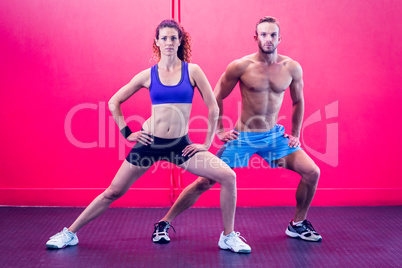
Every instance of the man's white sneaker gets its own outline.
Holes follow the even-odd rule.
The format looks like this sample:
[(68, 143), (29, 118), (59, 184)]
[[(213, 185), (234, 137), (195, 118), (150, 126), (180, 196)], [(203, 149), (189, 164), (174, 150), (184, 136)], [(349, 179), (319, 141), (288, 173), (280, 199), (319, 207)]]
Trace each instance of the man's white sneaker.
[(252, 251), (251, 250), (250, 246), (245, 243), (242, 239), (246, 240), (241, 236), (239, 232), (234, 233), (236, 232), (233, 231), (233, 232), (225, 236), (223, 232), (221, 233), (218, 245), (222, 249), (229, 249), (234, 252), (237, 253), (249, 253)]
[(77, 236), (76, 234), (71, 232), (65, 227), (64, 228), (61, 232), (60, 232), (52, 236), (46, 244), (47, 248), (55, 248), (59, 249), (64, 248), (68, 246), (73, 246), (77, 245), (79, 241)]
[(176, 231), (175, 230), (171, 224), (170, 226), (170, 223), (166, 221), (161, 221), (159, 222), (154, 224), (154, 231), (152, 235), (152, 240), (154, 243), (165, 244), (170, 242), (170, 237), (169, 239), (168, 231), (171, 226), (174, 231)]
[(321, 235), (318, 234), (315, 230), (311, 223), (307, 220), (305, 220), (301, 223), (297, 225), (293, 225), (293, 220), (291, 220), (286, 231), (285, 231), (288, 236), (295, 238), (299, 238), (303, 240), (317, 242), (321, 241), (322, 239)]

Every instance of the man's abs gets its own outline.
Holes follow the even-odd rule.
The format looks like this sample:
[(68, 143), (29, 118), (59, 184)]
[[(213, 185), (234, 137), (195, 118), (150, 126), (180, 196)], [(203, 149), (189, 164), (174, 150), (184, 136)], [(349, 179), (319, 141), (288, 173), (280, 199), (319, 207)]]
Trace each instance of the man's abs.
[(235, 128), (240, 131), (249, 132), (264, 132), (268, 131), (274, 127), (277, 123), (278, 114), (280, 110), (282, 103), (284, 94), (280, 93), (272, 92), (269, 88), (263, 91), (255, 92), (250, 91), (250, 89), (244, 87), (244, 84), (241, 89), (242, 97), (242, 108), (240, 117), (237, 122)]

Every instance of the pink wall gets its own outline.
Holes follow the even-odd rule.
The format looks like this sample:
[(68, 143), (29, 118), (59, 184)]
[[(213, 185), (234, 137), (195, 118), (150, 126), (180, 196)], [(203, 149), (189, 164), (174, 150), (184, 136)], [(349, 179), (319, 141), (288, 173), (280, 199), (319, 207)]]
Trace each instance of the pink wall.
[[(0, 112), (1, 133), (0, 170), (0, 205), (38, 205), (85, 206), (109, 184), (129, 149), (123, 142), (106, 108), (107, 100), (135, 74), (155, 63), (149, 62), (154, 29), (162, 19), (170, 17), (171, 0), (152, 1), (152, 5), (143, 1), (96, 1), (2, 0), (0, 4), (0, 68), (2, 108)], [(402, 98), (398, 86), (402, 83), (401, 68), (401, 26), (397, 10), (402, 6), (396, 1), (371, 2), (363, 1), (274, 1), (206, 1), (182, 1), (181, 21), (193, 38), (193, 61), (201, 66), (213, 86), (230, 61), (256, 51), (256, 45), (253, 41), (254, 27), (259, 18), (266, 15), (276, 16), (281, 22), (283, 40), (279, 47), (279, 53), (288, 55), (302, 64), (304, 72), (306, 109), (303, 136), (305, 150), (321, 168), (321, 179), (313, 205), (402, 205), (402, 184), (398, 170), (400, 148), (399, 133), (402, 129), (399, 108)], [(257, 168), (238, 169), (239, 206), (295, 205), (294, 195), (299, 176), (285, 170), (270, 170), (257, 164)], [(166, 164), (156, 170), (150, 169), (115, 206), (169, 206), (171, 193), (170, 172)], [(150, 116), (150, 100), (146, 90), (141, 90), (122, 107), (126, 117), (136, 115), (130, 125), (133, 129), (140, 127), (138, 122)], [(225, 103), (225, 113), (234, 122), (238, 116), (239, 90), (235, 90)], [(198, 202), (197, 206), (219, 206), (219, 190), (217, 186), (204, 194)], [(280, 123), (290, 130), (291, 102), (287, 93), (280, 115)], [(203, 141), (204, 134), (196, 130), (206, 126), (200, 118), (192, 123), (190, 135), (195, 142)], [(192, 116), (206, 115), (208, 111), (196, 94)], [(186, 173), (182, 174), (184, 186), (194, 180), (196, 176)], [(215, 153), (222, 143), (217, 140), (211, 151)]]

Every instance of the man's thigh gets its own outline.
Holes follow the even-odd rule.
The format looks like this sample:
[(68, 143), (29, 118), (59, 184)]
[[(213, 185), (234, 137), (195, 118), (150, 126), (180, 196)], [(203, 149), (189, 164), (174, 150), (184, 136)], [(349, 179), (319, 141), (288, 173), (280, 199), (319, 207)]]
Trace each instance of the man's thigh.
[(216, 156), (226, 163), (229, 167), (233, 168), (238, 167), (247, 167), (250, 159), (252, 155), (256, 153), (257, 149), (253, 148), (253, 147), (246, 143), (239, 143), (237, 139), (234, 141), (225, 143), (221, 148), (216, 154)]
[(277, 160), (275, 160), (276, 164), (280, 167), (282, 167), (296, 172), (303, 176), (305, 174), (311, 173), (312, 172), (318, 168), (314, 161), (310, 158), (304, 150), (298, 150), (284, 157)]

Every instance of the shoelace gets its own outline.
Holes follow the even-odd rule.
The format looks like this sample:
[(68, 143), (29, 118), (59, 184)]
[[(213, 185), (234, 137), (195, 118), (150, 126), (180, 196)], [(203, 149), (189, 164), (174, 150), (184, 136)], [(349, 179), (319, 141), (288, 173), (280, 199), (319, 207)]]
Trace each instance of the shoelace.
[(61, 237), (65, 240), (70, 240), (70, 238), (64, 231), (64, 230), (50, 237), (50, 239), (53, 239)]
[(239, 234), (241, 233), (239, 232), (235, 232), (235, 236), (238, 238), (240, 238), (247, 242), (247, 240)]
[(307, 222), (303, 225), (305, 225), (307, 230), (311, 230), (311, 231), (315, 232), (315, 230), (311, 223), (311, 222), (306, 220), (305, 222)]
[(159, 226), (161, 222), (156, 223), (154, 224), (155, 230), (155, 231), (162, 232), (167, 232), (170, 227), (172, 227), (172, 229), (174, 230), (175, 234), (176, 232), (173, 226), (169, 223), (166, 224), (162, 231), (160, 230), (160, 226)]

